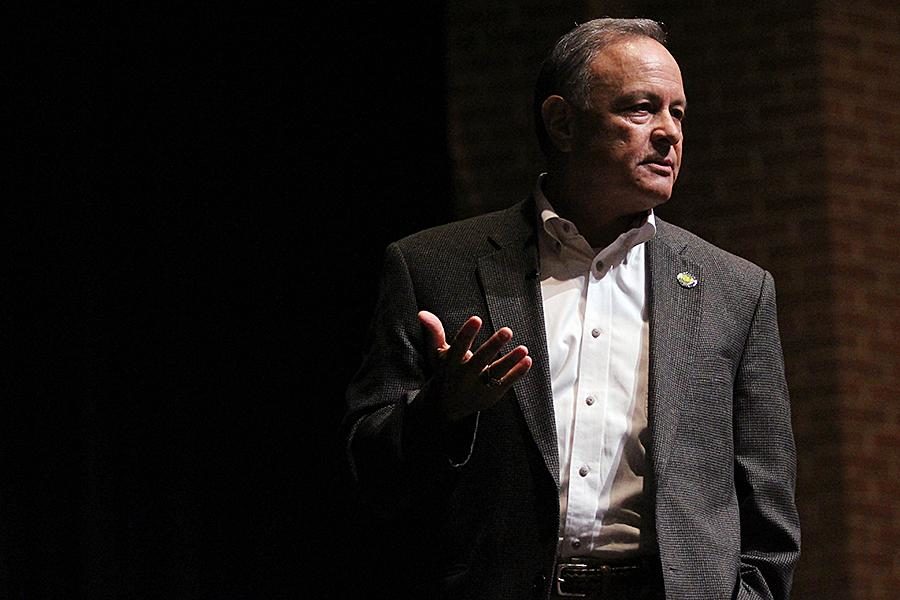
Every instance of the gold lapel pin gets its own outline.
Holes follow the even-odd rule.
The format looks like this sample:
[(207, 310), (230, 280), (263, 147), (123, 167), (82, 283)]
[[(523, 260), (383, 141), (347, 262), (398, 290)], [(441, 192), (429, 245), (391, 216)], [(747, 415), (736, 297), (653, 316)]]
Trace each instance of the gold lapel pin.
[(680, 285), (685, 288), (692, 288), (698, 285), (698, 280), (695, 276), (688, 272), (681, 272), (675, 277)]

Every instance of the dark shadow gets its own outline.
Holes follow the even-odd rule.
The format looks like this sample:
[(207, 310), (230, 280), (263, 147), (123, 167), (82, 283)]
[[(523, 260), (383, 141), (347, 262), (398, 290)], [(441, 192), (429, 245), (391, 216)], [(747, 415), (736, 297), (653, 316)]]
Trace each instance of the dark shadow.
[(7, 216), (17, 230), (9, 237), (2, 276), (8, 294), (3, 319), (12, 329), (6, 343), (17, 351), (4, 397), (0, 515), (0, 597), (41, 599), (114, 598), (216, 599), (342, 597), (366, 566), (338, 470), (336, 437), (344, 389), (359, 359), (363, 329), (372, 308), (381, 254), (388, 241), (446, 218), (450, 196), (446, 139), (443, 4), (408, 15), (403, 7), (335, 4), (309, 11), (303, 6), (116, 8), (102, 14), (49, 10), (25, 20), (15, 44), (37, 63), (23, 68), (16, 97), (24, 106), (14, 135), (22, 193), (12, 197)]

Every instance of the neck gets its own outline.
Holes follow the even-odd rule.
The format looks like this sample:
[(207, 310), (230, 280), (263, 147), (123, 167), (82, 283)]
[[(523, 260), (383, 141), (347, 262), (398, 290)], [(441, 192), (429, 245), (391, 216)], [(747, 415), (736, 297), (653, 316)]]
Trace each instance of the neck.
[(591, 246), (595, 248), (606, 247), (623, 233), (632, 228), (635, 220), (640, 214), (617, 211), (615, 199), (605, 196), (589, 185), (580, 184), (568, 178), (557, 175), (547, 174), (543, 186), (544, 193), (558, 214), (573, 222)]

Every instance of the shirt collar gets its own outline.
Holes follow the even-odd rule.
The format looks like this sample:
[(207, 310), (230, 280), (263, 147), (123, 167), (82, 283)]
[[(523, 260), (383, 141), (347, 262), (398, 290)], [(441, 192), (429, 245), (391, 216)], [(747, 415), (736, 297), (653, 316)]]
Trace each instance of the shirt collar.
[(619, 235), (617, 239), (604, 248), (592, 249), (578, 231), (574, 223), (558, 215), (543, 192), (542, 185), (547, 173), (542, 173), (538, 178), (533, 192), (537, 212), (542, 226), (539, 233), (558, 254), (567, 247), (580, 253), (587, 253), (591, 256), (602, 255), (603, 262), (609, 269), (625, 261), (629, 252), (636, 246), (650, 240), (656, 233), (655, 215), (652, 209), (641, 215), (637, 215), (631, 228)]

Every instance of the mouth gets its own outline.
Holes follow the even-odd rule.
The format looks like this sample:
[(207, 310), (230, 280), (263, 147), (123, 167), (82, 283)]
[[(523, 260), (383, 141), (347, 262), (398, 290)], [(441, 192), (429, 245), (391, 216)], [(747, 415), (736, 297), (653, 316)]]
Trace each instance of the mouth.
[(663, 159), (649, 159), (642, 162), (641, 164), (647, 167), (652, 171), (659, 174), (668, 176), (673, 174), (674, 170), (674, 161), (670, 159), (667, 158)]

